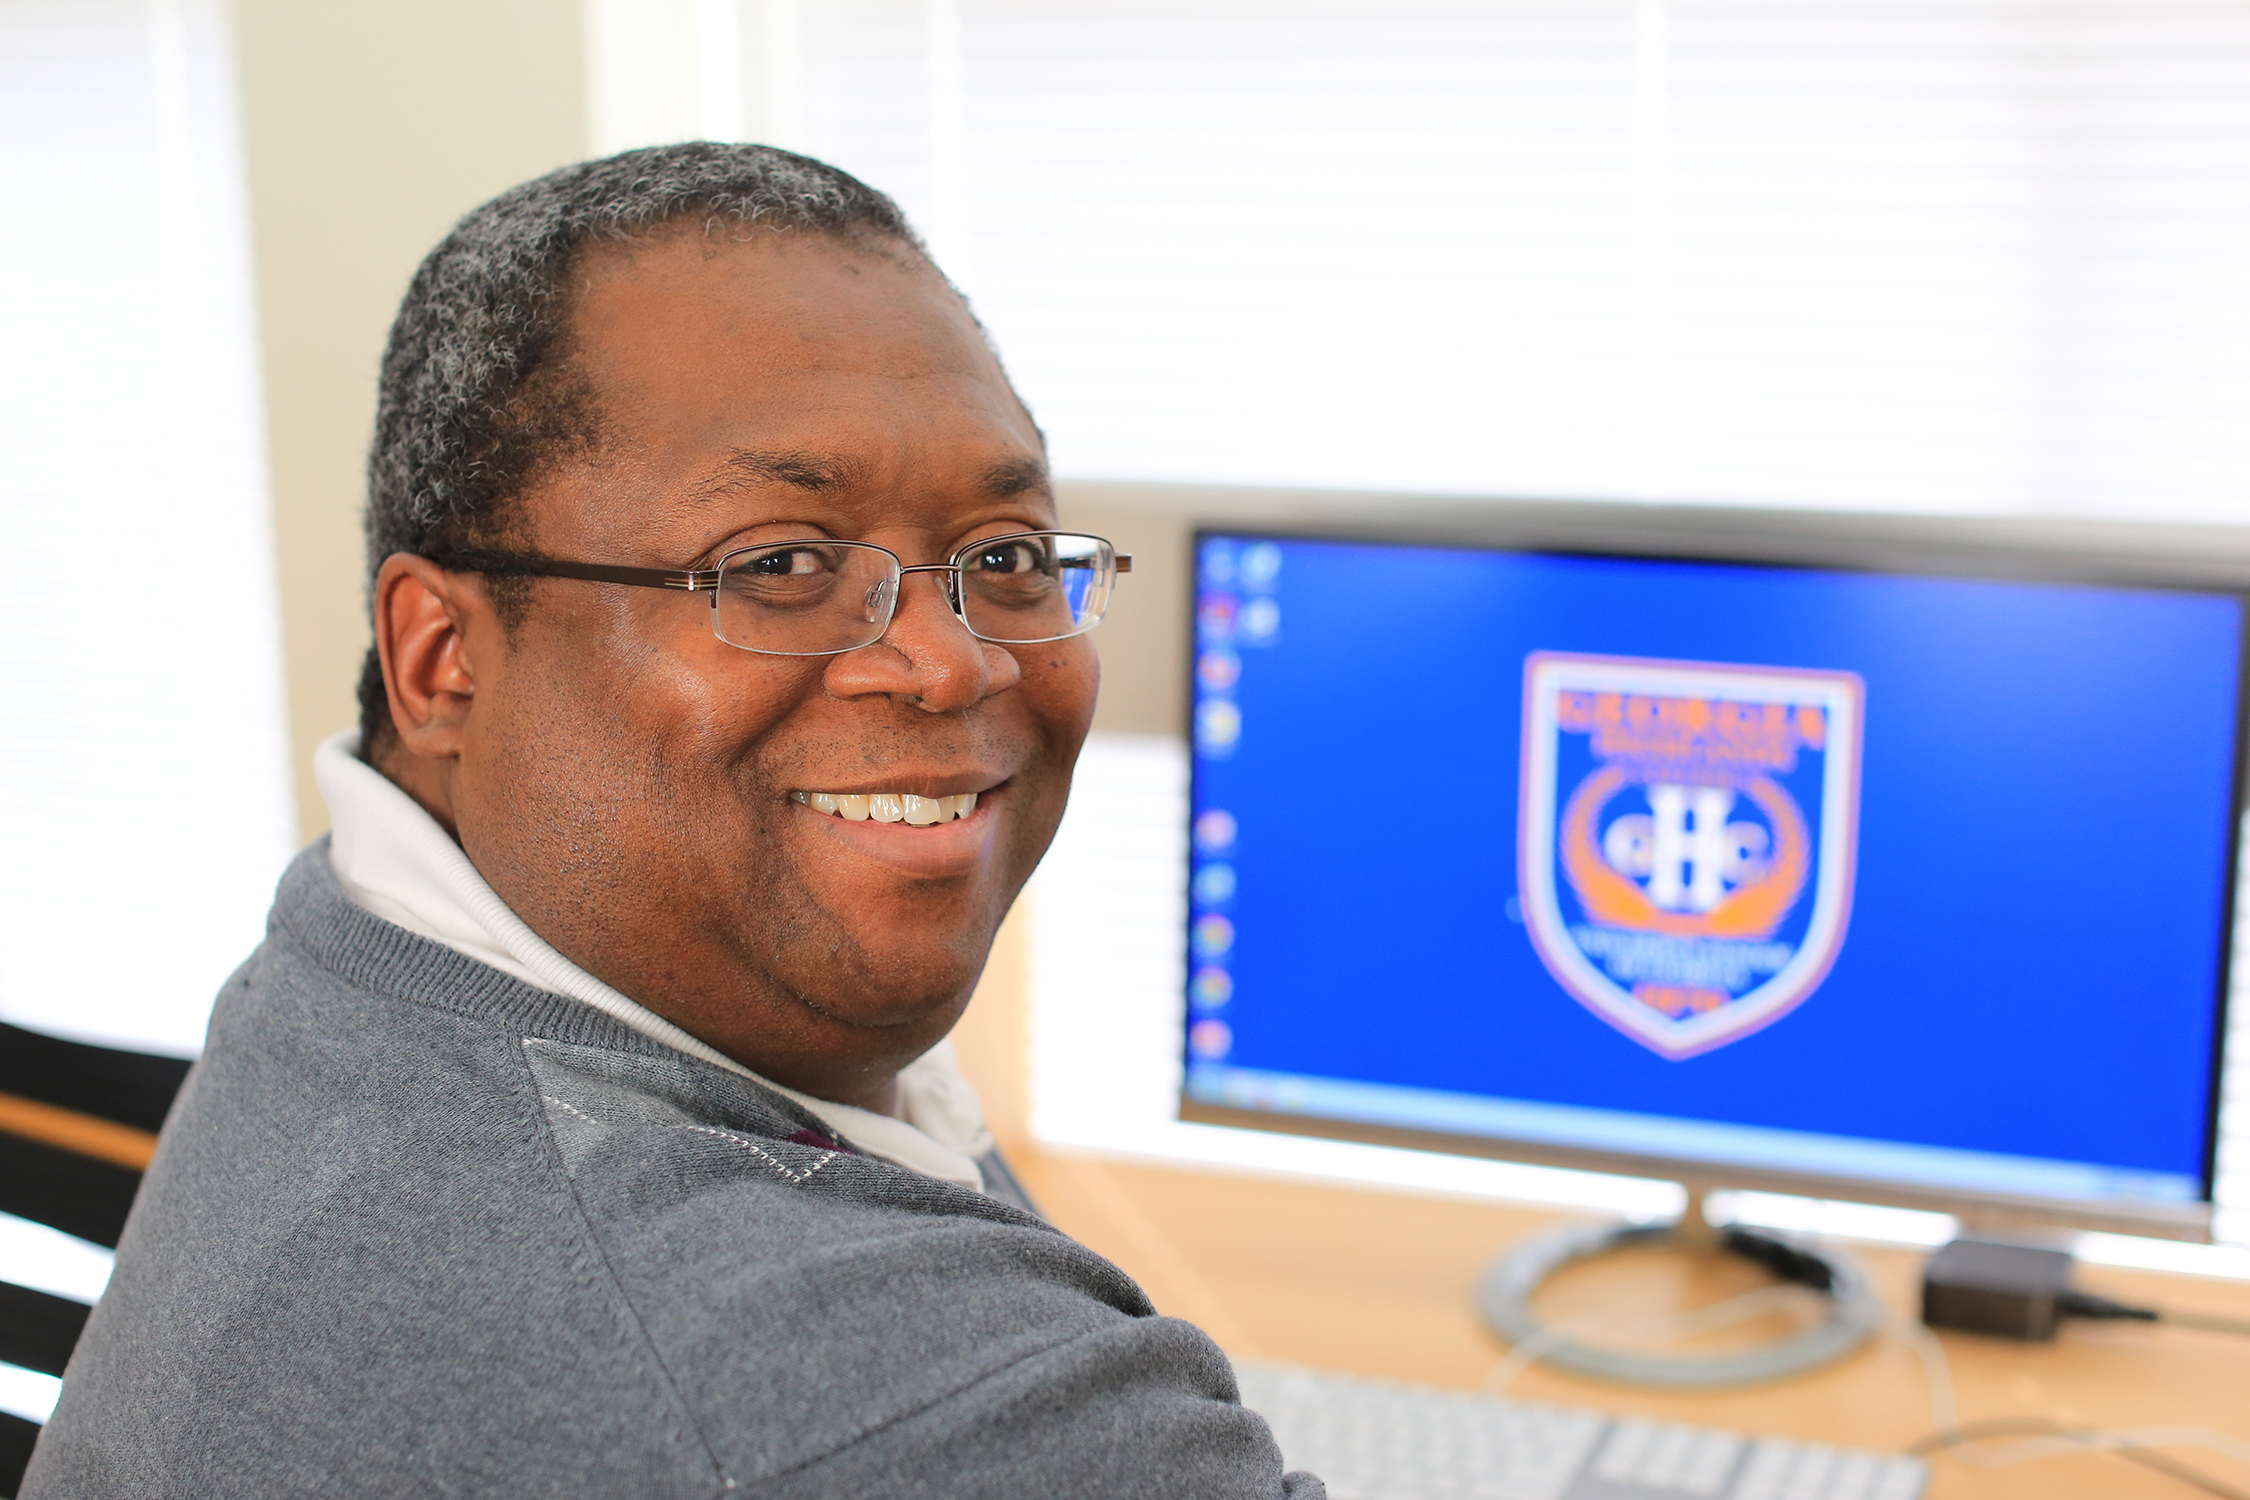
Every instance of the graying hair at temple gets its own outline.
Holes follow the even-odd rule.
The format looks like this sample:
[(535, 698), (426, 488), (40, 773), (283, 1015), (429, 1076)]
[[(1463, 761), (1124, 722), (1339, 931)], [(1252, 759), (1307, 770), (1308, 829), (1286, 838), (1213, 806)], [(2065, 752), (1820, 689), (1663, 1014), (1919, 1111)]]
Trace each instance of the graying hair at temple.
[[(590, 242), (625, 241), (700, 216), (709, 235), (800, 229), (926, 254), (896, 205), (884, 194), (826, 164), (770, 147), (705, 142), (649, 148), (562, 169), (508, 191), (468, 214), (420, 265), (393, 324), (382, 367), (364, 521), (369, 585), (390, 554), (495, 544), (507, 534), (513, 497), (556, 453), (589, 447), (599, 436), (599, 412), (567, 361), (568, 283), (579, 256)], [(391, 722), (378, 659), (371, 648), (359, 684), (363, 745), (372, 748)], [(505, 622), (521, 614), (522, 580), (494, 579), (495, 601)]]

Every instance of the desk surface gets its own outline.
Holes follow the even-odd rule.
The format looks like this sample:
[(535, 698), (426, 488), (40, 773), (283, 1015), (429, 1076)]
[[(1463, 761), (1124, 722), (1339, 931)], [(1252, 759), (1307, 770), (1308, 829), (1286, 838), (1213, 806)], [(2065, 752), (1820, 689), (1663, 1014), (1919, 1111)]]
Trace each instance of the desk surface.
[[(1236, 1358), (1273, 1360), (1457, 1387), (1477, 1387), (1506, 1351), (1476, 1320), (1470, 1291), (1497, 1249), (1559, 1217), (1553, 1212), (1019, 1151), (1020, 1174), (1058, 1225), (1135, 1275), (1162, 1311), (1196, 1321)], [(2084, 1324), (2045, 1346), (1945, 1334), (1963, 1421), (2020, 1415), (2108, 1427), (2204, 1425), (2250, 1440), (2250, 1339), (2133, 1324)], [(1882, 1337), (1830, 1368), (1774, 1384), (1727, 1392), (1682, 1394), (1605, 1384), (1533, 1368), (1509, 1385), (1509, 1395), (1885, 1450), (1899, 1450), (1933, 1429), (1922, 1361), (1900, 1338)], [(1756, 1284), (1759, 1272), (1725, 1258), (1652, 1251), (1609, 1257), (1558, 1277), (1540, 1307), (1549, 1317), (1658, 1315), (1716, 1301)], [(2036, 1495), (2045, 1500), (2180, 1500), (2199, 1491), (2110, 1454), (2080, 1454), (1985, 1470), (1942, 1455), (1933, 1461), (1930, 1500)], [(2092, 1268), (2080, 1275), (2087, 1289), (2139, 1302), (2250, 1318), (2250, 1285)], [(1887, 1300), (1902, 1313), (1914, 1307), (1920, 1253), (1868, 1247), (1859, 1253)], [(2250, 1492), (2250, 1465), (2206, 1450), (2180, 1450), (2177, 1457)]]

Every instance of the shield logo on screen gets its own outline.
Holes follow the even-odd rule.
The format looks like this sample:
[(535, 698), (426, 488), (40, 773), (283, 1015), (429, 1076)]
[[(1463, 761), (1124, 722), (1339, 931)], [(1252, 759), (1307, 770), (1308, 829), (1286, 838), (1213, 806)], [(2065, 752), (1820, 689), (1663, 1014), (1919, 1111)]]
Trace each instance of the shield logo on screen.
[(1526, 660), (1519, 861), (1524, 922), (1545, 965), (1569, 994), (1623, 1033), (1669, 1059), (1686, 1059), (1737, 1040), (1782, 1018), (1818, 989), (1844, 943), (1854, 875), (1863, 685), (1856, 673), (1538, 652)]

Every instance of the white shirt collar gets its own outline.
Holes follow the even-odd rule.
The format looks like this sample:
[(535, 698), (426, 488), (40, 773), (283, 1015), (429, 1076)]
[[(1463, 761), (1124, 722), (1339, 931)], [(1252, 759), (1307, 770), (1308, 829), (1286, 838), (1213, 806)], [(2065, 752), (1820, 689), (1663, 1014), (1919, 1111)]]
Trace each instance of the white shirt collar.
[(404, 791), (359, 758), (357, 729), (331, 735), (314, 752), (314, 774), (332, 817), (330, 865), (349, 897), (379, 917), (548, 992), (578, 1000), (660, 1043), (760, 1083), (802, 1105), (842, 1137), (874, 1156), (980, 1192), (984, 1185), (976, 1161), (994, 1145), (974, 1089), (960, 1073), (950, 1041), (942, 1042), (899, 1074), (902, 1119), (808, 1096), (769, 1081), (573, 964), (539, 937), (501, 900), (446, 831)]

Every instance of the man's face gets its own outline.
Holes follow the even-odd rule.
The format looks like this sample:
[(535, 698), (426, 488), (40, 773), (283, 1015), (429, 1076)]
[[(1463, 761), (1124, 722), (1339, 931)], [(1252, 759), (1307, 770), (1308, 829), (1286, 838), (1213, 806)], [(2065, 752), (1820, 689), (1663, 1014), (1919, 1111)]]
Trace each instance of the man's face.
[[(476, 683), (451, 779), (450, 810), (466, 852), (512, 909), (574, 962), (768, 1076), (825, 1097), (881, 1103), (893, 1072), (941, 1038), (966, 1003), (1000, 919), (1053, 836), (1092, 710), (1099, 670), (1086, 638), (1005, 648), (976, 641), (944, 603), (935, 575), (910, 575), (884, 640), (834, 657), (790, 658), (748, 653), (713, 637), (705, 597), (574, 580), (543, 580), (514, 635), (475, 615), (463, 643)], [(597, 450), (548, 474), (525, 495), (528, 548), (561, 559), (669, 568), (708, 567), (731, 548), (809, 536), (877, 542), (911, 564), (941, 562), (970, 540), (1055, 524), (1038, 434), (957, 298), (925, 267), (808, 233), (768, 233), (742, 243), (679, 232), (590, 254), (574, 292), (572, 346), (603, 428)], [(973, 815), (927, 827), (825, 816), (792, 793), (977, 795)]]

